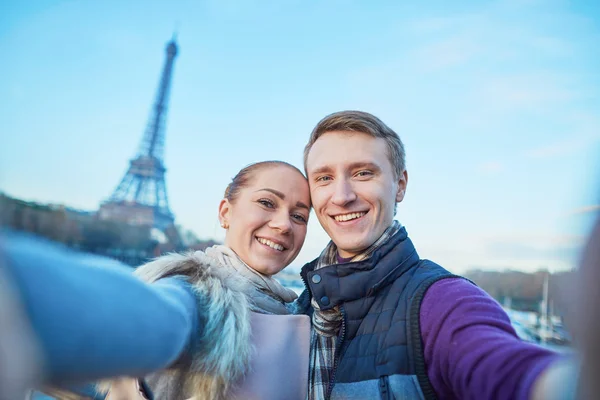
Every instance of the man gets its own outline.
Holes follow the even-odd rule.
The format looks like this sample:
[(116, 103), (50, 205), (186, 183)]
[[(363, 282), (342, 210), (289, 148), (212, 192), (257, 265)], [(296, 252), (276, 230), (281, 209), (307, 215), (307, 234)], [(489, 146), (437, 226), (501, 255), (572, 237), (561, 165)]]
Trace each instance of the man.
[[(397, 134), (376, 117), (365, 112), (345, 111), (326, 116), (314, 129), (303, 155), (314, 209), (320, 223), (332, 240), (319, 257), (303, 267), (301, 274), (307, 288), (298, 300), (312, 319), (309, 389), (309, 399), (389, 399), (393, 398), (494, 399), (564, 398), (572, 395), (576, 383), (569, 360), (550, 351), (519, 340), (507, 316), (497, 302), (468, 280), (454, 275), (435, 263), (420, 259), (404, 227), (394, 220), (397, 204), (403, 200), (408, 182), (403, 144)], [(558, 389), (550, 386), (559, 382)]]

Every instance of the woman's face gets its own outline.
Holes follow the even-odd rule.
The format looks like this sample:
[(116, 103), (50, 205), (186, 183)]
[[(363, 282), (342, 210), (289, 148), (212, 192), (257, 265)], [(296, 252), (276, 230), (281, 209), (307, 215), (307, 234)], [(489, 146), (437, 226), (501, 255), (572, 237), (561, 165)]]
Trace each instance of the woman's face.
[(251, 173), (248, 186), (241, 188), (237, 197), (231, 202), (226, 199), (222, 200), (219, 209), (220, 222), (228, 226), (225, 240), (225, 244), (229, 247), (249, 266), (262, 274), (270, 276), (276, 274), (291, 263), (300, 251), (305, 239), (309, 214), (310, 198), (308, 184), (305, 178), (297, 170), (284, 165), (266, 166)]

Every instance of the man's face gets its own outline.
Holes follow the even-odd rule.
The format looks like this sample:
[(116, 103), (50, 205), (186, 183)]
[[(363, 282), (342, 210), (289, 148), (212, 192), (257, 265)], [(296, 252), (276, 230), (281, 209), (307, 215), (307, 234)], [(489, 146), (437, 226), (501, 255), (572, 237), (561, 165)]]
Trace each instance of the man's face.
[(362, 133), (355, 132), (336, 131), (323, 134), (313, 145), (308, 155), (306, 165), (313, 206), (319, 222), (338, 248), (339, 255), (344, 258), (353, 256), (360, 253), (376, 241), (391, 224), (393, 220), (395, 204), (403, 199), (407, 181), (406, 171), (399, 179), (395, 177), (389, 157), (385, 140)]

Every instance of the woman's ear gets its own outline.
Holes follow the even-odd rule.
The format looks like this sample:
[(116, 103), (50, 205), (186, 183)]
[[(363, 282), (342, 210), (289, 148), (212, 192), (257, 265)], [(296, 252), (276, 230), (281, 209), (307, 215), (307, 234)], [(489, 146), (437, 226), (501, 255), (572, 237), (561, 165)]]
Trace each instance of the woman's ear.
[(228, 199), (222, 199), (219, 205), (219, 213), (218, 213), (220, 224), (222, 228), (227, 229), (229, 228), (229, 221), (231, 210), (231, 204)]

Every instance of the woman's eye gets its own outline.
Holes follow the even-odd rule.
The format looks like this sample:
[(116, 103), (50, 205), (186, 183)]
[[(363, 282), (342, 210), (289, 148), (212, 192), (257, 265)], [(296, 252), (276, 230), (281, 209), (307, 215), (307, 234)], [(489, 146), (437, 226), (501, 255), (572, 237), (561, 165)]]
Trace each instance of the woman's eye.
[(257, 202), (264, 206), (268, 208), (274, 208), (274, 205), (272, 201), (267, 199), (261, 199)]
[(298, 214), (294, 214), (292, 217), (297, 220), (304, 223), (307, 223), (307, 218), (306, 218), (302, 215)]

